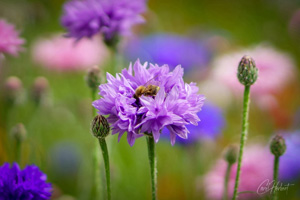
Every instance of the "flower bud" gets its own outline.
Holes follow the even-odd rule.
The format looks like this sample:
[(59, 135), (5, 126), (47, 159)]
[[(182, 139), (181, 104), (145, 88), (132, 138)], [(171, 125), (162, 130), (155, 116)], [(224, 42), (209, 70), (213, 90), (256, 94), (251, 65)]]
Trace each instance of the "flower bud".
[(90, 87), (93, 91), (97, 90), (100, 84), (101, 80), (101, 73), (99, 68), (97, 67), (99, 66), (95, 66), (91, 67), (88, 71), (85, 80), (86, 78), (86, 82), (89, 88)]
[(48, 80), (44, 77), (37, 77), (34, 82), (31, 93), (32, 99), (38, 104), (42, 101), (46, 94), (48, 90), (49, 86)]
[(279, 134), (277, 134), (271, 141), (270, 148), (271, 152), (273, 155), (278, 157), (284, 154), (286, 150), (286, 146), (285, 139)]
[(26, 138), (27, 132), (23, 124), (21, 123), (20, 123), (16, 125), (12, 128), (10, 135), (11, 133), (11, 137), (15, 139), (17, 141), (21, 142), (25, 140)]
[(105, 117), (101, 115), (97, 115), (93, 120), (92, 123), (92, 127), (91, 127), (93, 135), (97, 138), (100, 139), (100, 138), (104, 138), (109, 135), (110, 129), (109, 123), (108, 123), (106, 118)]
[(224, 156), (225, 161), (226, 161), (230, 164), (232, 165), (233, 164), (237, 161), (238, 155), (238, 147), (235, 145), (230, 145), (225, 149)]
[(258, 70), (256, 67), (254, 60), (249, 56), (243, 56), (243, 57), (240, 62), (238, 67), (238, 71), (237, 76), (240, 83), (246, 86), (250, 86), (250, 85), (254, 84), (258, 77)]
[(6, 96), (7, 100), (14, 102), (18, 99), (21, 94), (23, 88), (21, 80), (18, 77), (12, 76), (6, 80), (4, 88), (5, 88)]

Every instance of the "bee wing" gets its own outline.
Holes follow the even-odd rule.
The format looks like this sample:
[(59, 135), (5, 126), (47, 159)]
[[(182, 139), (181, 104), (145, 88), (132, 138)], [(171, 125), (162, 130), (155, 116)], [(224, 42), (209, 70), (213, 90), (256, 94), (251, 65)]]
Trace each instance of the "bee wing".
[(156, 75), (145, 83), (144, 86), (153, 85), (159, 85), (159, 81), (154, 80), (158, 77), (158, 74)]

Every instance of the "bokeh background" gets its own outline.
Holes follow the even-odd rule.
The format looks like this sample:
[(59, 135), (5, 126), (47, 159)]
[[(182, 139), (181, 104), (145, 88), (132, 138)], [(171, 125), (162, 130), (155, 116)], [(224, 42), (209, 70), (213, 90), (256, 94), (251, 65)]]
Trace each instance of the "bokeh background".
[[(245, 54), (253, 56), (260, 70), (259, 80), (251, 93), (250, 125), (247, 146), (255, 152), (248, 168), (250, 175), (244, 177), (246, 183), (256, 182), (250, 179), (261, 172), (268, 178), (273, 169), (260, 162), (271, 155), (260, 158), (264, 151), (268, 149), (270, 139), (276, 133), (282, 133), (287, 140), (288, 148), (286, 157), (282, 159), (280, 177), (283, 182), (293, 184), (287, 192), (280, 192), (280, 199), (300, 199), (300, 110), (299, 66), (300, 62), (300, 1), (267, 0), (245, 1), (189, 0), (165, 1), (149, 0), (147, 10), (143, 15), (146, 23), (134, 27), (132, 35), (123, 39), (120, 44), (120, 53), (118, 57), (119, 69), (127, 67), (139, 57), (142, 62), (149, 61), (174, 67), (180, 63), (185, 69), (185, 80), (196, 82), (200, 89), (200, 93), (206, 96), (205, 106), (200, 113), (201, 122), (198, 129), (194, 129), (189, 142), (178, 141), (172, 147), (168, 137), (161, 139), (157, 145), (158, 173), (158, 199), (206, 199), (221, 198), (210, 193), (221, 193), (222, 179), (215, 177), (217, 173), (222, 174), (225, 169), (220, 167), (224, 148), (230, 144), (239, 143), (241, 127), (242, 99), (242, 90), (236, 79), (235, 71), (241, 57)], [(14, 161), (14, 145), (8, 133), (16, 123), (23, 123), (27, 130), (27, 136), (22, 149), (22, 166), (33, 163), (37, 165), (48, 175), (48, 179), (54, 186), (53, 199), (93, 199), (90, 194), (92, 182), (93, 145), (95, 139), (90, 132), (90, 124), (93, 118), (91, 95), (84, 78), (89, 67), (97, 64), (103, 73), (103, 82), (105, 82), (105, 72), (112, 72), (112, 54), (99, 38), (81, 40), (75, 45), (63, 37), (65, 31), (60, 23), (64, 1), (60, 0), (0, 0), (0, 17), (14, 24), (20, 35), (26, 41), (17, 57), (7, 55), (1, 62), (0, 71), (0, 137), (0, 163)], [(118, 143), (117, 136), (108, 136), (108, 142), (112, 174), (112, 199), (151, 199), (150, 176), (145, 138), (138, 139), (133, 147), (129, 146), (125, 137)], [(8, 92), (5, 83), (9, 76), (17, 76), (22, 82), (22, 88), (13, 104), (7, 101)], [(41, 100), (37, 102), (34, 97), (34, 83), (37, 77), (44, 77), (45, 91)], [(269, 199), (268, 195), (250, 198)]]

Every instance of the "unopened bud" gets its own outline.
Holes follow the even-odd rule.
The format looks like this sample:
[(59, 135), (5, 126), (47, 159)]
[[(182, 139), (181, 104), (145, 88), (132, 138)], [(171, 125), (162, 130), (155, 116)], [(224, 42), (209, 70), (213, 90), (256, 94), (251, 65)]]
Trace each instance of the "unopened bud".
[(6, 80), (4, 88), (5, 88), (6, 96), (7, 100), (15, 102), (19, 97), (20, 96), (23, 89), (22, 83), (20, 79), (18, 77), (12, 76)]
[(286, 150), (286, 146), (285, 139), (279, 134), (277, 134), (271, 141), (270, 148), (271, 152), (273, 155), (278, 157), (284, 154)]
[(34, 82), (31, 93), (32, 97), (33, 100), (38, 104), (40, 103), (47, 93), (49, 86), (48, 80), (44, 77), (37, 77)]
[(93, 120), (92, 123), (92, 127), (91, 127), (93, 135), (97, 138), (100, 139), (100, 138), (104, 138), (109, 135), (110, 129), (109, 123), (105, 117), (101, 115), (97, 115)]
[(101, 82), (101, 73), (99, 68), (97, 67), (99, 66), (94, 66), (90, 68), (87, 73), (86, 77), (85, 77), (87, 85), (93, 90), (97, 90)]
[(243, 56), (243, 57), (240, 62), (238, 67), (238, 71), (237, 76), (240, 83), (246, 86), (249, 86), (255, 83), (258, 77), (258, 70), (256, 67), (254, 60), (249, 56)]
[(15, 139), (15, 140), (20, 142), (25, 140), (27, 132), (23, 124), (21, 123), (20, 123), (16, 125), (12, 128), (11, 133), (11, 137)]
[(228, 163), (232, 165), (233, 164), (237, 161), (238, 153), (238, 147), (235, 145), (229, 145), (225, 150), (224, 154), (224, 158)]

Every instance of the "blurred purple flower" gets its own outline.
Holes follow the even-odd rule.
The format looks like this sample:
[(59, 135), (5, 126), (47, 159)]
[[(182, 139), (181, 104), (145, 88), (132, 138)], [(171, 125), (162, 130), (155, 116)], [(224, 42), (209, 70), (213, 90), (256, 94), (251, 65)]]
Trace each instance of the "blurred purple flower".
[(296, 180), (300, 178), (300, 156), (299, 158), (300, 152), (300, 131), (296, 131), (288, 134), (283, 134), (284, 137), (286, 141), (286, 144), (287, 148), (285, 153), (280, 157), (280, 165), (279, 169), (280, 173), (280, 179), (283, 181), (287, 181)]
[[(201, 112), (198, 113), (198, 117), (201, 119), (201, 123), (198, 124), (198, 126), (188, 125), (186, 126), (188, 130), (190, 133), (188, 139), (186, 139), (178, 138), (177, 142), (181, 144), (190, 144), (198, 142), (199, 140), (212, 139), (216, 138), (222, 131), (225, 125), (225, 119), (224, 117), (221, 109), (211, 103), (206, 102), (203, 106)], [(169, 133), (168, 129), (164, 128), (162, 132), (164, 136), (165, 138)]]
[[(264, 181), (268, 180), (272, 181), (273, 167), (273, 157), (268, 148), (257, 145), (246, 147), (244, 154), (242, 162), (240, 182), (239, 187), (239, 191), (253, 191), (255, 194), (247, 193), (243, 194), (239, 194), (239, 199), (257, 199), (260, 197), (257, 193), (257, 191), (261, 192), (259, 187)], [(225, 160), (222, 159), (218, 161), (209, 173), (205, 175), (204, 182), (206, 194), (207, 199), (216, 200), (222, 199), (223, 192), (224, 186), (224, 180), (227, 164)], [(232, 196), (234, 187), (236, 171), (237, 167), (237, 162), (232, 166), (228, 184), (229, 192), (230, 199)]]
[[(187, 139), (189, 132), (185, 126), (189, 124), (197, 125), (199, 120), (197, 114), (201, 109), (204, 99), (202, 95), (197, 94), (198, 90), (195, 83), (186, 84), (183, 80), (183, 70), (179, 65), (170, 73), (168, 64), (161, 66), (150, 64), (149, 68), (147, 63), (141, 64), (138, 59), (133, 66), (130, 64), (129, 68), (125, 69), (114, 77), (107, 72), (107, 77), (108, 83), (100, 85), (100, 95), (104, 98), (94, 101), (93, 106), (99, 110), (98, 114), (105, 115), (109, 115), (108, 120), (112, 127), (112, 134), (119, 133), (119, 141), (124, 132), (127, 132), (128, 143), (132, 146), (137, 138), (143, 136), (143, 133), (152, 134), (156, 143), (160, 136), (160, 132), (164, 127), (169, 128), (172, 146), (176, 139), (176, 135), (182, 138)], [(138, 98), (134, 98), (136, 89), (140, 86), (146, 86), (149, 84), (154, 85), (159, 87), (158, 93), (151, 96), (142, 96)]]
[(81, 156), (77, 145), (69, 142), (59, 142), (52, 147), (50, 153), (50, 162), (51, 170), (53, 170), (56, 176), (65, 177), (63, 178), (70, 177), (74, 178), (75, 177), (79, 170), (81, 160)]
[(64, 13), (61, 19), (62, 24), (68, 31), (67, 36), (72, 37), (79, 39), (86, 37), (91, 37), (96, 34), (100, 33), (103, 34), (105, 42), (112, 40), (120, 35), (125, 35), (130, 33), (130, 29), (132, 25), (137, 24), (143, 22), (143, 19), (140, 14), (146, 9), (146, 0), (74, 0), (67, 2), (64, 6)]
[(32, 165), (28, 166), (21, 170), (17, 163), (13, 163), (11, 169), (9, 163), (6, 163), (0, 167), (0, 199), (3, 200), (43, 200), (50, 199), (51, 195), (52, 187), (50, 183), (46, 183), (47, 176), (39, 170), (38, 166)]
[(126, 56), (129, 60), (133, 60), (139, 58), (142, 62), (147, 60), (150, 62), (156, 63), (160, 65), (164, 64), (168, 64), (172, 68), (176, 67), (180, 63), (182, 67), (188, 70), (193, 67), (202, 68), (206, 67), (211, 58), (211, 53), (207, 47), (200, 41), (186, 37), (177, 35), (167, 34), (155, 34), (140, 38), (136, 38), (130, 41), (128, 45), (125, 47), (126, 51), (124, 52)]
[(14, 56), (17, 56), (19, 51), (21, 50), (21, 46), (24, 42), (24, 40), (19, 37), (19, 34), (15, 29), (14, 25), (7, 23), (5, 20), (1, 19), (0, 20), (0, 56), (1, 54), (1, 53), (5, 53), (10, 54)]

